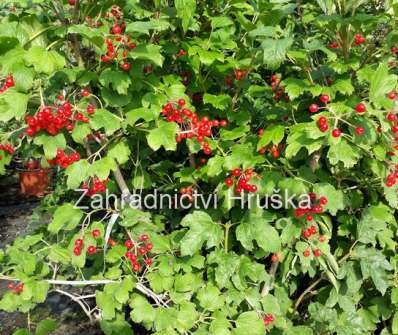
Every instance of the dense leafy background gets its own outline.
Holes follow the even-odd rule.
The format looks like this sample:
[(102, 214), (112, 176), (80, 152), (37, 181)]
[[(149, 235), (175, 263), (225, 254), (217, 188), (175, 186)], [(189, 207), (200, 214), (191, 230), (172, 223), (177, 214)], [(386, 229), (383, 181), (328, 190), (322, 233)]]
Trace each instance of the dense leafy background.
[[(291, 335), (330, 334), (398, 334), (398, 286), (395, 209), (397, 205), (396, 186), (386, 187), (386, 177), (395, 171), (395, 136), (385, 115), (398, 111), (396, 101), (387, 95), (397, 89), (396, 60), (398, 2), (388, 1), (319, 0), (315, 1), (174, 0), (78, 1), (74, 7), (64, 1), (33, 0), (7, 1), (1, 3), (0, 44), (0, 68), (2, 76), (13, 75), (16, 85), (0, 95), (0, 142), (13, 144), (21, 158), (37, 157), (45, 167), (47, 159), (54, 159), (58, 149), (79, 152), (82, 158), (65, 169), (58, 167), (56, 191), (44, 199), (41, 210), (53, 215), (52, 221), (0, 252), (1, 279), (24, 282), (24, 289), (19, 295), (8, 291), (0, 301), (0, 308), (9, 312), (17, 310), (27, 312), (45, 299), (49, 291), (80, 292), (82, 286), (61, 285), (53, 280), (73, 282), (85, 280), (84, 289), (93, 290), (98, 309), (88, 314), (100, 316), (100, 325), (105, 334), (132, 334), (131, 323), (139, 323), (155, 335), (191, 334), (238, 335), (286, 334)], [(72, 204), (77, 195), (72, 190), (94, 176), (109, 180), (107, 187), (116, 192), (147, 192), (156, 189), (166, 192), (190, 186), (205, 193), (218, 192), (221, 202), (218, 210), (134, 210), (95, 212), (74, 209)], [(324, 213), (315, 214), (311, 224), (291, 210), (241, 209), (222, 200), (230, 190), (223, 181), (233, 168), (254, 169), (259, 195), (271, 194), (273, 188), (299, 193), (313, 192), (328, 199)], [(193, 139), (176, 143), (177, 126), (160, 114), (165, 103), (185, 98), (186, 107), (212, 119), (228, 119), (228, 125), (216, 131), (209, 143), (213, 153), (208, 157)], [(53, 136), (43, 131), (33, 137), (26, 136), (25, 115), (33, 115), (44, 105), (55, 105), (60, 92), (82, 113), (90, 103), (97, 109), (88, 123), (77, 123), (71, 134), (64, 130)], [(127, 49), (125, 56), (131, 67), (127, 72), (116, 62), (100, 61), (107, 51), (106, 39), (116, 40), (110, 31), (115, 19), (103, 17), (115, 5), (121, 6), (120, 19), (136, 47)], [(136, 274), (125, 258), (124, 240), (137, 238), (147, 232), (153, 245), (154, 265)], [(312, 102), (324, 107), (319, 101), (320, 94), (330, 95), (328, 107), (313, 115), (308, 109)], [(73, 254), (74, 240), (83, 237), (85, 242), (82, 255)], [(5, 151), (0, 162), (0, 173), (5, 173), (12, 156)], [(302, 237), (302, 231), (315, 223), (318, 232), (311, 238)], [(318, 119), (321, 115), (328, 118), (329, 131), (319, 131)], [(366, 113), (357, 113), (355, 109), (359, 102), (365, 103)], [(85, 252), (88, 245), (98, 246), (95, 256)], [(339, 138), (331, 135), (332, 128), (339, 128), (343, 134)], [(102, 238), (93, 239), (92, 230), (100, 229)], [(262, 319), (270, 314), (275, 319), (267, 325)], [(354, 128), (364, 127), (364, 134), (358, 137)], [(80, 93), (84, 87), (92, 93), (85, 98)], [(360, 34), (364, 41), (356, 45), (355, 34)], [(111, 214), (120, 215), (115, 222), (108, 220)], [(118, 244), (107, 247), (109, 236)], [(281, 81), (275, 89), (273, 74)], [(313, 255), (314, 250), (321, 250), (320, 258)], [(98, 142), (86, 138), (93, 133)]]

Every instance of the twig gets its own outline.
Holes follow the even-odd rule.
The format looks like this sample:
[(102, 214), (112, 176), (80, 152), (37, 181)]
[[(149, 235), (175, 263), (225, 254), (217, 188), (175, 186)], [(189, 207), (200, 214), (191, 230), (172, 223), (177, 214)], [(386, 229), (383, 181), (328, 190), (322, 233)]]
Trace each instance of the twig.
[(279, 262), (274, 262), (273, 264), (272, 262), (269, 272), (271, 279), (269, 283), (270, 284), (264, 284), (263, 288), (261, 293), (262, 297), (265, 297), (273, 287), (275, 277)]
[(84, 312), (90, 320), (90, 322), (93, 322), (94, 320), (92, 316), (91, 312), (84, 304), (81, 300), (81, 299), (69, 293), (59, 289), (56, 289), (55, 291), (63, 295), (67, 296), (75, 302), (78, 303)]

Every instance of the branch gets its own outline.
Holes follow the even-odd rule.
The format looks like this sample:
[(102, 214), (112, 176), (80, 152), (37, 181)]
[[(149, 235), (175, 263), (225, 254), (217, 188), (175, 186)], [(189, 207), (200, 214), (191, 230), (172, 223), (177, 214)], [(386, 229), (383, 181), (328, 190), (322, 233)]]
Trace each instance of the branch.
[(90, 320), (90, 322), (93, 322), (94, 320), (91, 313), (91, 309), (90, 311), (84, 304), (82, 300), (82, 297), (78, 297), (67, 292), (63, 291), (59, 289), (56, 289), (55, 291), (63, 295), (67, 296), (75, 302), (78, 303), (84, 312)]
[(261, 294), (262, 297), (265, 297), (273, 287), (274, 282), (276, 273), (279, 263), (280, 262), (274, 262), (273, 264), (272, 262), (269, 272), (271, 279), (269, 283), (270, 284), (264, 284)]

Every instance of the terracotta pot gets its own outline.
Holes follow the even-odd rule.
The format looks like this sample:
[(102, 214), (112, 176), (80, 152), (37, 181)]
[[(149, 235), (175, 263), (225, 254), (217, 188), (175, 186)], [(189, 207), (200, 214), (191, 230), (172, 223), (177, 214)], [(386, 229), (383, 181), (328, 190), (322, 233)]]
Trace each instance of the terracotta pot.
[(51, 180), (51, 169), (38, 169), (34, 170), (18, 170), (20, 182), (21, 194), (25, 196), (34, 196), (39, 197), (44, 195), (48, 193)]

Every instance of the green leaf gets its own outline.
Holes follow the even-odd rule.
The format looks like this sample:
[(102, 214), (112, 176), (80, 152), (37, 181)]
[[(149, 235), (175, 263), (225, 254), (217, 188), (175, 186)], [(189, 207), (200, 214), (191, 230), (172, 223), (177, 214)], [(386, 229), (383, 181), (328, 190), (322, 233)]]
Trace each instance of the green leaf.
[(262, 42), (261, 47), (263, 50), (263, 63), (270, 69), (275, 69), (280, 66), (280, 65), (286, 58), (286, 54), (289, 49), (293, 43), (293, 38), (289, 37), (277, 40), (269, 38), (266, 39)]
[(224, 317), (217, 317), (211, 322), (209, 330), (210, 330), (210, 335), (230, 335), (231, 333), (229, 328), (231, 327), (230, 322)]
[(89, 124), (85, 123), (80, 123), (76, 124), (72, 132), (72, 137), (74, 141), (80, 144), (83, 144), (88, 135), (91, 134), (91, 129)]
[(275, 228), (270, 225), (266, 218), (259, 215), (255, 215), (247, 214), (244, 218), (242, 223), (237, 227), (236, 232), (236, 236), (237, 240), (241, 242), (245, 249), (250, 250), (254, 250), (253, 241), (257, 242), (258, 246), (267, 252), (276, 252), (280, 251), (281, 247), (281, 241), (278, 233)]
[(44, 146), (43, 147), (44, 153), (46, 158), (49, 159), (53, 159), (57, 156), (56, 155), (58, 149), (65, 149), (66, 147), (66, 140), (63, 134), (61, 133), (54, 136), (53, 136), (46, 134), (42, 134), (35, 136), (34, 141), (35, 144)]
[(191, 256), (201, 249), (205, 243), (207, 249), (218, 246), (222, 242), (223, 238), (223, 232), (220, 226), (213, 222), (212, 218), (206, 213), (201, 211), (195, 211), (191, 214), (189, 214), (182, 219), (181, 225), (185, 227), (189, 227), (189, 229), (184, 236), (181, 241), (181, 252), (182, 256), (190, 255)]
[(369, 95), (370, 101), (377, 103), (384, 99), (389, 92), (393, 91), (397, 83), (397, 75), (390, 75), (388, 65), (385, 63), (381, 63), (373, 74), (371, 78), (369, 78), (370, 84)]
[(339, 143), (331, 145), (328, 152), (327, 156), (331, 164), (334, 165), (338, 164), (341, 161), (346, 168), (352, 168), (358, 161), (361, 156), (360, 153), (360, 149), (348, 143), (346, 140), (342, 139)]
[(206, 103), (210, 104), (217, 109), (221, 110), (225, 110), (230, 106), (232, 102), (232, 98), (228, 95), (224, 94), (220, 95), (214, 95), (207, 93), (205, 93), (203, 97), (203, 102)]
[(121, 125), (121, 121), (117, 116), (110, 112), (106, 110), (102, 109), (98, 109), (92, 117), (90, 123), (91, 127), (95, 130), (100, 130), (102, 127), (105, 131), (106, 135), (112, 135), (116, 130), (120, 129)]
[(158, 19), (160, 20), (141, 21), (133, 22), (127, 25), (126, 30), (128, 32), (137, 32), (149, 35), (151, 30), (155, 30), (160, 31), (166, 30), (170, 27), (170, 23), (166, 20), (164, 20)]
[(266, 146), (267, 145), (272, 142), (274, 144), (278, 144), (283, 140), (284, 136), (285, 127), (281, 125), (275, 125), (268, 127), (265, 129), (263, 134), (257, 145), (257, 149), (259, 149)]
[(0, 97), (0, 121), (7, 122), (14, 118), (20, 121), (26, 113), (29, 96), (21, 93), (18, 93), (11, 89), (10, 89), (3, 93)]
[(166, 150), (176, 151), (177, 141), (176, 143), (177, 125), (173, 122), (169, 122), (159, 121), (159, 127), (151, 130), (147, 136), (147, 140), (150, 147), (156, 152), (162, 145)]
[(120, 142), (108, 149), (108, 157), (110, 157), (116, 160), (119, 164), (123, 164), (127, 162), (131, 153), (129, 146), (124, 142)]
[(198, 291), (197, 295), (198, 301), (199, 299), (200, 306), (207, 310), (212, 311), (214, 311), (223, 307), (225, 302), (224, 298), (221, 294), (220, 290), (216, 287), (209, 283), (206, 287), (202, 288)]
[(179, 309), (177, 313), (176, 320), (176, 326), (177, 330), (182, 333), (189, 330), (193, 327), (194, 327), (195, 323), (199, 317), (199, 314), (197, 310), (196, 312), (195, 304), (191, 302), (184, 302), (180, 304)]
[(41, 321), (37, 324), (36, 331), (36, 335), (48, 335), (50, 334), (58, 328), (58, 326), (57, 322), (51, 319), (46, 319)]
[(66, 230), (73, 230), (79, 223), (84, 213), (79, 209), (75, 208), (73, 204), (69, 203), (65, 203), (57, 208), (54, 214), (53, 220), (48, 227), (48, 231), (53, 234), (59, 233), (58, 232), (63, 229)]
[(130, 51), (129, 56), (134, 59), (138, 59), (149, 60), (151, 61), (158, 66), (162, 66), (164, 59), (160, 52), (161, 48), (160, 46), (152, 44), (141, 44), (143, 45), (138, 45), (137, 47)]
[(398, 312), (395, 312), (392, 322), (392, 334), (398, 334)]
[(194, 20), (194, 16), (196, 9), (196, 0), (176, 0), (174, 1), (177, 12), (177, 16), (182, 20), (182, 26), (185, 33), (191, 25)]
[(83, 182), (89, 177), (89, 173), (90, 165), (87, 161), (87, 160), (82, 159), (74, 163), (67, 167), (65, 171), (65, 175), (67, 176), (67, 185), (68, 189), (76, 189), (80, 187), (82, 183)]
[(97, 176), (100, 180), (104, 180), (108, 178), (111, 172), (111, 171), (115, 171), (117, 169), (117, 165), (114, 159), (108, 156), (104, 158), (103, 158), (92, 163), (90, 167), (88, 172), (90, 176)]
[(44, 47), (36, 46), (32, 46), (27, 52), (24, 58), (25, 62), (29, 65), (33, 66), (36, 71), (48, 74), (52, 74), (52, 73), (65, 67), (65, 59), (59, 54), (55, 51), (47, 51)]
[(130, 78), (126, 72), (118, 71), (114, 71), (108, 68), (102, 72), (99, 78), (100, 83), (107, 88), (111, 87), (115, 90), (120, 94), (122, 94), (126, 95), (128, 91), (128, 89), (131, 83), (131, 79)]
[(233, 330), (233, 334), (236, 335), (248, 335), (246, 334), (255, 335), (263, 335), (265, 331), (264, 323), (263, 322), (257, 314), (257, 313), (253, 311), (254, 312), (247, 312), (240, 314), (238, 318), (235, 323), (237, 328)]
[(132, 309), (130, 315), (133, 321), (138, 323), (147, 322), (153, 322), (155, 318), (156, 312), (154, 308), (152, 306), (147, 300), (147, 299), (137, 294), (133, 294), (131, 297), (130, 303), (129, 304)]
[(387, 223), (395, 223), (395, 220), (391, 213), (391, 209), (387, 206), (383, 204), (378, 204), (365, 209), (362, 214), (361, 218), (357, 225), (357, 238), (360, 242), (365, 243), (370, 243), (374, 245), (376, 244), (376, 236), (378, 232), (381, 232), (387, 228)]

